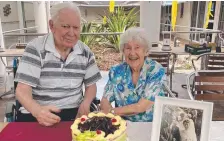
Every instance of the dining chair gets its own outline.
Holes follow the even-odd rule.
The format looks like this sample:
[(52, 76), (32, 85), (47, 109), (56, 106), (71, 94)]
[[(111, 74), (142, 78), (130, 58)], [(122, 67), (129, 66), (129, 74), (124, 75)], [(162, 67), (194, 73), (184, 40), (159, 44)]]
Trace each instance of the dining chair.
[[(15, 102), (8, 102), (6, 105), (5, 117), (5, 121), (9, 122), (16, 121), (17, 121), (17, 118), (20, 113), (21, 115), (20, 108), (22, 106), (18, 100), (16, 99), (15, 98)], [(100, 100), (96, 97), (95, 97), (90, 106), (90, 110), (91, 112), (94, 111), (98, 111), (101, 109), (99, 108)], [(16, 62), (14, 63), (16, 63), (13, 68), (14, 78), (17, 70), (17, 69), (19, 61), (20, 60), (16, 60)], [(14, 90), (16, 90), (17, 84), (17, 82), (14, 82)]]
[[(195, 59), (192, 59), (192, 63), (194, 70), (224, 70), (224, 53), (205, 53), (199, 56)], [(196, 67), (196, 62), (197, 62), (201, 59), (200, 65), (201, 67), (200, 69)]]
[[(192, 65), (195, 71), (198, 70), (224, 70), (224, 53), (206, 53), (199, 55), (197, 58), (193, 59), (192, 60)], [(199, 67), (195, 67), (198, 66), (195, 64), (199, 64), (200, 65), (200, 69)], [(183, 88), (186, 88), (186, 85), (182, 85)]]
[(168, 79), (169, 77), (168, 84), (168, 85), (171, 91), (177, 96), (174, 97), (178, 97), (178, 93), (174, 91), (173, 92), (172, 86), (173, 80), (173, 76), (174, 68), (177, 56), (176, 55), (176, 54), (169, 52), (159, 52), (161, 53), (155, 52), (150, 52), (148, 56), (150, 58), (153, 60), (154, 60), (161, 64), (166, 70), (166, 75)]
[[(214, 103), (213, 110), (213, 120), (224, 120), (224, 70), (202, 70), (198, 71), (195, 71), (188, 75), (187, 78), (187, 89), (190, 99), (193, 100), (205, 101), (212, 102)], [(193, 78), (193, 82), (192, 80)]]
[[(22, 106), (17, 99), (16, 101), (15, 99), (15, 102), (9, 102), (6, 104), (5, 117), (5, 122), (13, 122), (15, 121), (16, 123), (18, 115), (21, 114), (20, 109), (21, 105)], [(90, 106), (90, 110), (91, 112), (95, 111), (99, 111), (101, 109), (99, 108), (100, 100), (96, 98), (92, 101), (92, 102)]]

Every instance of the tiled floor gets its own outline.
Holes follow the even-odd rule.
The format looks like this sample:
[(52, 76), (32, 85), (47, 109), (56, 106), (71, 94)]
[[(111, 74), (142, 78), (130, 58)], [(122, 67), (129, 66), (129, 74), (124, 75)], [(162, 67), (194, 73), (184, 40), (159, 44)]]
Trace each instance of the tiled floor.
[[(187, 91), (181, 87), (181, 84), (184, 84), (185, 82), (186, 77), (189, 72), (187, 72), (185, 71), (184, 73), (179, 71), (176, 71), (174, 75), (173, 84), (173, 90), (179, 93), (179, 98), (185, 99), (189, 99), (189, 96), (187, 95)], [(103, 89), (108, 79), (108, 72), (106, 71), (102, 71), (101, 73), (103, 78), (98, 82), (97, 83), (97, 96), (98, 98), (102, 98), (103, 93)], [(3, 98), (5, 99), (0, 99), (0, 122), (4, 120), (5, 106), (7, 102), (11, 102), (15, 99), (13, 98)], [(1, 96), (4, 91), (3, 89), (0, 89), (0, 94)]]

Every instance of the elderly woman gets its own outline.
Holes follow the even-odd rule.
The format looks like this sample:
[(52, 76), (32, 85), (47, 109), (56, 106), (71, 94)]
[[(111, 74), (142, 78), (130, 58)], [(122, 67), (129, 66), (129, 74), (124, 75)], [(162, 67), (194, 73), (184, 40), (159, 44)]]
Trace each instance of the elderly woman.
[[(120, 49), (123, 54), (125, 58), (125, 62), (122, 63), (111, 68), (109, 72), (109, 79), (105, 87), (103, 97), (101, 101), (101, 108), (103, 112), (107, 113), (111, 113), (122, 116), (127, 120), (138, 122), (151, 122), (153, 119), (153, 107), (155, 96), (165, 96), (162, 88), (162, 84), (165, 79), (165, 69), (158, 63), (152, 60), (148, 56), (148, 51), (150, 46), (146, 32), (141, 28), (130, 28), (121, 36)], [(112, 107), (110, 103), (115, 101), (116, 108)]]

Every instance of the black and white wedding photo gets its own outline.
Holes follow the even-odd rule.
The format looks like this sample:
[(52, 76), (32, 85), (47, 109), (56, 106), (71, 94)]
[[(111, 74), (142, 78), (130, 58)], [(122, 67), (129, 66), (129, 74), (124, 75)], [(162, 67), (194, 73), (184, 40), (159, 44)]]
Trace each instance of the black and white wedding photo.
[(175, 106), (169, 105), (164, 105), (163, 107), (162, 114), (160, 136), (160, 140), (158, 141), (200, 141), (201, 130), (202, 120), (203, 111), (199, 109), (188, 108)]
[(151, 141), (210, 141), (210, 129), (212, 117), (213, 103), (209, 102), (200, 101), (196, 101), (183, 99), (160, 97), (157, 96), (155, 102), (153, 121), (153, 124)]

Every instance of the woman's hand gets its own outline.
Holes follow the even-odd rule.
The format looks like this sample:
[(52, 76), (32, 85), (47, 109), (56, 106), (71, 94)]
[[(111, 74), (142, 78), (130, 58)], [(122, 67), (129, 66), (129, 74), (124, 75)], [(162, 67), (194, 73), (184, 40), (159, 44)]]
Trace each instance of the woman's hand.
[(106, 114), (110, 112), (113, 107), (112, 107), (110, 103), (106, 98), (102, 98), (100, 105), (101, 111)]

